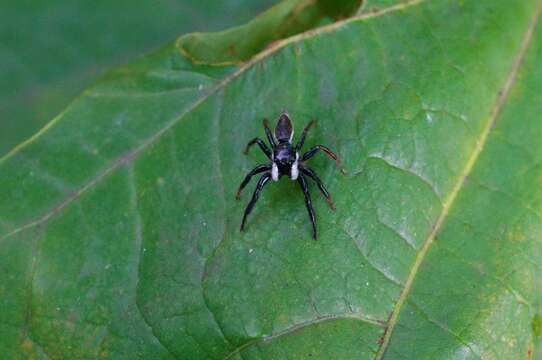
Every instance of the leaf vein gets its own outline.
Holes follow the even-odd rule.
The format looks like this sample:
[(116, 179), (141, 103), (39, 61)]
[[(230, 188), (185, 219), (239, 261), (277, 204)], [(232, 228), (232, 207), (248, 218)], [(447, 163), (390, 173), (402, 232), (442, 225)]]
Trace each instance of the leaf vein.
[(412, 301), (409, 301), (409, 304), (422, 314), (425, 319), (436, 326), (441, 329), (445, 332), (449, 334), (460, 343), (468, 348), (473, 354), (477, 355), (480, 360), (483, 357), (471, 347), (467, 341), (463, 339), (457, 334), (452, 331), (446, 326), (429, 316), (422, 308)]
[(290, 334), (301, 330), (307, 327), (319, 324), (328, 321), (351, 319), (357, 320), (375, 326), (384, 327), (384, 325), (381, 321), (361, 316), (357, 314), (342, 314), (340, 315), (329, 315), (323, 316), (293, 325), (283, 330), (267, 336), (257, 339), (255, 339), (239, 346), (223, 358), (223, 360), (229, 360), (235, 355), (241, 353), (241, 351), (248, 347), (261, 342), (267, 342)]
[(343, 227), (339, 226), (340, 230), (341, 230), (352, 240), (355, 245), (357, 250), (372, 268), (380, 274), (386, 279), (398, 286), (402, 286), (403, 284), (398, 280), (393, 277), (377, 267), (376, 265), (371, 262), (369, 258), (364, 252), (354, 237), (347, 231)]
[[(187, 115), (192, 112), (216, 93), (257, 64), (286, 46), (321, 34), (330, 32), (342, 27), (352, 22), (361, 21), (379, 17), (392, 12), (403, 10), (409, 7), (422, 3), (427, 0), (413, 0), (393, 6), (391, 6), (376, 13), (369, 13), (354, 17), (293, 36), (279, 42), (273, 47), (263, 51), (255, 56), (237, 70), (226, 77), (196, 101), (178, 116), (169, 121), (166, 125), (151, 136), (139, 146), (117, 159), (108, 167), (78, 190), (74, 192), (51, 210), (42, 216), (23, 225), (9, 232), (0, 238), (0, 242), (5, 239), (26, 229), (45, 222), (58, 213), (88, 190), (93, 187), (104, 178), (118, 168), (134, 160), (145, 149), (151, 145), (176, 124)], [(42, 135), (60, 120), (70, 107), (71, 108), (71, 104), (67, 109), (50, 122), (36, 134), (25, 142), (16, 147), (10, 152), (0, 159), (0, 164), (17, 152), (23, 147)]]
[[(227, 338), (223, 328), (210, 306), (210, 302), (204, 284), (208, 274), (208, 267), (209, 261), (213, 258), (226, 236), (227, 230), (227, 222), (224, 220), (224, 225), (223, 234), (209, 256), (204, 261), (202, 277), (200, 281), (202, 293), (202, 297), (205, 305), (223, 338), (228, 344), (231, 344), (230, 340)], [(221, 112), (218, 112), (216, 116), (215, 124), (214, 126), (216, 130), (216, 157), (217, 167), (216, 165), (217, 173), (217, 181), (220, 185), (222, 196), (222, 200), (225, 207), (225, 187), (222, 166), (220, 146), (221, 140)], [(223, 102), (225, 94), (222, 93), (220, 108), (223, 109)]]
[(137, 190), (135, 175), (135, 170), (133, 166), (128, 167), (128, 179), (131, 198), (131, 205), (135, 214), (136, 214), (134, 224), (134, 231), (135, 245), (138, 252), (137, 261), (135, 265), (135, 276), (136, 280), (135, 289), (135, 306), (143, 321), (150, 331), (151, 335), (157, 340), (158, 344), (164, 348), (173, 358), (177, 359), (177, 357), (161, 340), (157, 335), (153, 327), (143, 312), (138, 300), (138, 290), (140, 274), (141, 260), (143, 241), (141, 222), (141, 217), (138, 209)]
[(542, 12), (542, 0), (538, 6), (527, 28), (520, 45), (518, 53), (511, 66), (511, 69), (505, 81), (503, 89), (499, 94), (493, 107), (490, 115), (471, 154), (459, 176), (455, 185), (449, 195), (444, 201), (442, 211), (437, 219), (433, 228), (423, 245), (417, 256), (406, 282), (403, 290), (392, 312), (384, 338), (376, 354), (375, 359), (380, 360), (384, 357), (400, 313), (405, 302), (410, 293), (411, 288), (418, 271), (436, 235), (441, 228), (463, 185), (466, 179), (472, 171), (480, 154), (482, 151), (496, 120), (500, 113), (506, 101), (517, 76), (532, 39), (535, 29), (539, 22), (540, 16)]

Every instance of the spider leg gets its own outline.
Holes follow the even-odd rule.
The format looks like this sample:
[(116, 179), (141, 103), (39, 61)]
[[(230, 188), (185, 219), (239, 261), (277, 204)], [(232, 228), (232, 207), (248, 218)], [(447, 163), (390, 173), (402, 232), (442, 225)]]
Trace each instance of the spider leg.
[(239, 199), (242, 191), (244, 188), (249, 182), (254, 175), (265, 171), (271, 170), (272, 166), (273, 165), (266, 164), (262, 164), (257, 166), (248, 173), (242, 182), (239, 187), (236, 195), (236, 199)]
[(248, 152), (251, 146), (255, 145), (253, 144), (258, 144), (258, 145), (262, 151), (263, 151), (266, 155), (271, 161), (271, 152), (267, 145), (264, 142), (264, 141), (259, 138), (254, 138), (248, 143), (244, 151), (245, 154), (248, 154)]
[(266, 135), (271, 147), (274, 148), (276, 145), (273, 135), (270, 129), (268, 124), (268, 120), (266, 118), (263, 120), (263, 124)]
[(296, 146), (296, 151), (298, 151), (303, 147), (306, 136), (308, 132), (313, 125), (314, 124), (314, 120), (311, 120), (304, 129)]
[(325, 187), (323, 183), (313, 170), (311, 168), (301, 164), (300, 168), (301, 172), (309, 177), (316, 182), (317, 185), (319, 189), (326, 199), (329, 205), (332, 210), (335, 210), (336, 208), (332, 200), (331, 196)]
[(267, 173), (260, 177), (255, 190), (253, 194), (252, 198), (246, 208), (244, 213), (240, 229), (240, 231), (243, 231), (246, 219), (252, 210), (259, 197), (259, 195), (261, 191), (266, 184), (271, 178), (271, 174)]
[(301, 161), (305, 161), (313, 157), (317, 152), (321, 150), (322, 151), (336, 162), (337, 165), (340, 169), (343, 174), (346, 175), (346, 171), (342, 168), (341, 163), (339, 156), (332, 151), (327, 147), (323, 145), (317, 145), (312, 148), (303, 154)]
[(315, 216), (314, 209), (313, 209), (310, 195), (305, 177), (301, 174), (300, 174), (298, 178), (298, 181), (304, 194), (305, 198), (305, 203), (313, 229), (313, 237), (315, 241), (317, 238), (317, 233)]

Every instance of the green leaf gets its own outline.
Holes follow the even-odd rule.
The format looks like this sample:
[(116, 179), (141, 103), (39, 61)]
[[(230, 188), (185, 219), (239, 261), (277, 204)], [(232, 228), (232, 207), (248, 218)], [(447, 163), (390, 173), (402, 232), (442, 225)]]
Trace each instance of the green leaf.
[[(0, 161), (0, 352), (8, 358), (351, 359), (542, 359), (540, 338), (542, 231), (542, 97), (542, 54), (541, 1), (467, 0), (398, 2), (276, 42), (240, 66), (195, 65), (173, 44), (112, 72), (87, 91), (35, 137)], [(234, 193), (245, 172), (266, 159), (256, 151), (245, 157), (241, 152), (249, 139), (262, 135), (261, 118), (273, 118), (288, 108), (298, 134), (310, 119), (318, 119), (305, 145), (325, 144), (340, 153), (349, 175), (343, 177), (329, 159), (316, 157), (311, 163), (335, 198), (337, 212), (330, 211), (313, 183), (311, 189), (320, 231), (318, 241), (312, 241), (302, 194), (295, 183), (285, 179), (267, 186), (243, 233), (239, 232), (240, 219), (252, 188), (248, 188), (239, 203)]]
[(377, 13), (381, 11), (389, 8), (394, 5), (407, 4), (411, 1), (408, 0), (365, 0), (359, 8), (358, 13), (360, 14), (372, 12), (373, 13)]
[(183, 54), (193, 62), (199, 64), (223, 65), (239, 63), (248, 60), (267, 46), (271, 46), (273, 42), (305, 31), (330, 21), (331, 18), (347, 17), (356, 11), (360, 6), (361, 0), (342, 0), (338, 1), (322, 0), (284, 0), (247, 24), (221, 32), (213, 33), (193, 33), (185, 35), (178, 40), (177, 45)]
[[(194, 0), (149, 2), (145, 0), (137, 0), (129, 2), (49, 0), (45, 2), (35, 1), (5, 0), (0, 13), (0, 58), (3, 62), (0, 71), (0, 157), (34, 133), (59, 112), (79, 93), (92, 83), (106, 69), (155, 48), (172, 39), (180, 33), (197, 29), (218, 30), (247, 20), (270, 4), (273, 0), (224, 0), (217, 2), (203, 2)], [(118, 14), (122, 14), (122, 21), (118, 21)]]

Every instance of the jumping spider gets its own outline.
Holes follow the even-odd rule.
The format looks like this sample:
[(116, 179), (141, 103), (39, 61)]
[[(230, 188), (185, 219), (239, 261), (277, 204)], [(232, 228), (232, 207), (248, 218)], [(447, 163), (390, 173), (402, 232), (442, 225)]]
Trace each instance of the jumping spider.
[(305, 138), (314, 121), (310, 121), (303, 131), (299, 140), (295, 147), (292, 143), (293, 133), (292, 123), (287, 112), (283, 112), (278, 119), (274, 137), (265, 118), (263, 122), (264, 129), (271, 148), (270, 150), (264, 141), (257, 137), (249, 142), (244, 152), (246, 155), (252, 145), (257, 144), (272, 163), (258, 165), (246, 175), (237, 192), (236, 199), (240, 198), (241, 192), (255, 174), (264, 173), (259, 179), (252, 197), (245, 210), (242, 221), (240, 230), (243, 231), (246, 219), (252, 210), (259, 197), (260, 192), (270, 179), (277, 182), (281, 176), (287, 176), (292, 180), (298, 181), (304, 194), (306, 206), (313, 229), (313, 237), (316, 241), (317, 235), (315, 215), (308, 188), (306, 177), (312, 178), (315, 182), (327, 201), (332, 210), (336, 209), (329, 193), (322, 182), (313, 170), (304, 163), (321, 150), (336, 162), (340, 168), (340, 158), (328, 148), (322, 145), (316, 145), (306, 152), (300, 157), (299, 152), (304, 144)]

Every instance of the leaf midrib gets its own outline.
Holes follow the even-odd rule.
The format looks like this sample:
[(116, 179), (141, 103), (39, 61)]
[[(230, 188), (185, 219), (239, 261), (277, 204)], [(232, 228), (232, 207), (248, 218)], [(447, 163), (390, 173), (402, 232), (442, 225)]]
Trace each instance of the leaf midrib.
[[(290, 44), (296, 43), (316, 36), (334, 31), (350, 23), (376, 18), (420, 4), (428, 0), (410, 0), (381, 10), (374, 13), (366, 13), (301, 33), (278, 42), (274, 46), (259, 53), (236, 71), (226, 77), (216, 85), (206, 94), (198, 99), (180, 115), (169, 122), (161, 129), (151, 136), (139, 146), (129, 151), (117, 159), (108, 167), (76, 191), (65, 198), (45, 214), (12, 230), (0, 237), (0, 242), (20, 232), (46, 222), (51, 218), (59, 213), (67, 206), (77, 199), (84, 193), (95, 186), (103, 179), (120, 167), (129, 163), (138, 157), (141, 152), (156, 141), (166, 132), (211, 97), (249, 69)], [(0, 159), (0, 165), (40, 137), (60, 121), (65, 113), (71, 106), (70, 104), (67, 109), (47, 124), (33, 136), (17, 146)]]
[(498, 95), (489, 117), (472, 152), (451, 192), (443, 203), (442, 210), (433, 227), (417, 256), (398, 300), (389, 319), (384, 337), (375, 357), (375, 360), (380, 360), (384, 357), (400, 313), (405, 302), (408, 297), (418, 271), (431, 245), (446, 219), (454, 203), (466, 180), (471, 173), (486, 143), (490, 133), (503, 107), (506, 102), (511, 89), (514, 84), (532, 40), (535, 29), (539, 23), (542, 12), (542, 1), (540, 1), (523, 37), (521, 43), (519, 50), (515, 58), (502, 90)]

